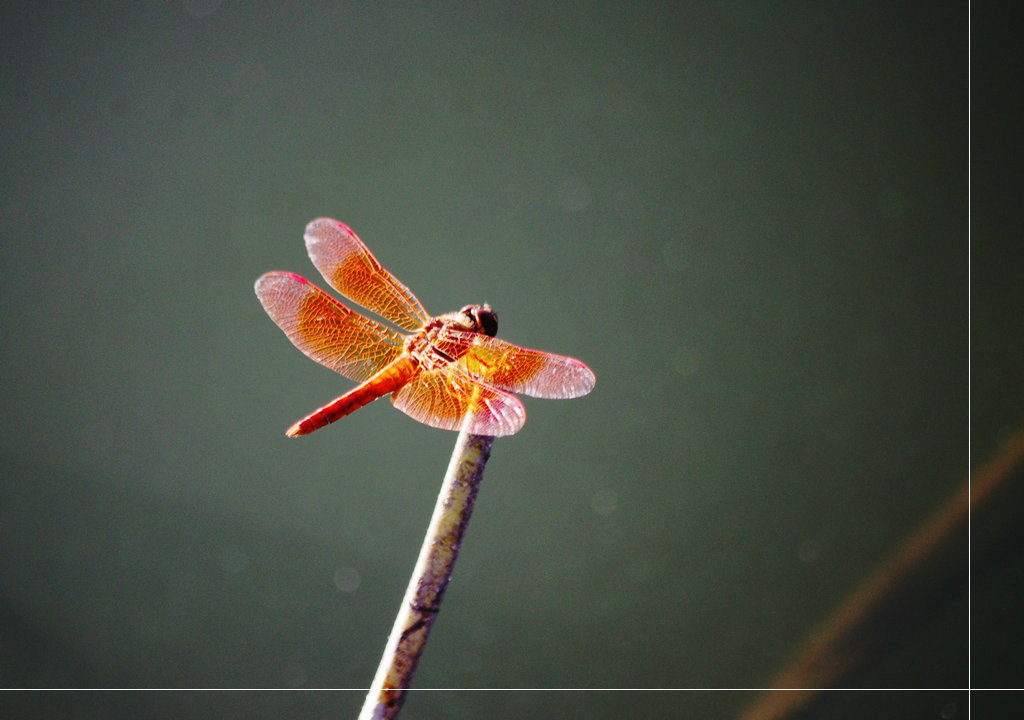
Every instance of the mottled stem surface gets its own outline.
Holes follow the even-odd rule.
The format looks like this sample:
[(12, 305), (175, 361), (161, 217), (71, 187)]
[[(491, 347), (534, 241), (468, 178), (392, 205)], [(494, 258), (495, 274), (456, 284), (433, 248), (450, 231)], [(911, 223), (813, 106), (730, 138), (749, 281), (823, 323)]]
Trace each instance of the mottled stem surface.
[(448, 584), (473, 507), (485, 465), (489, 457), (493, 438), (461, 432), (459, 436), (412, 576), (375, 677), (358, 720), (382, 720), (396, 717), (404, 700)]

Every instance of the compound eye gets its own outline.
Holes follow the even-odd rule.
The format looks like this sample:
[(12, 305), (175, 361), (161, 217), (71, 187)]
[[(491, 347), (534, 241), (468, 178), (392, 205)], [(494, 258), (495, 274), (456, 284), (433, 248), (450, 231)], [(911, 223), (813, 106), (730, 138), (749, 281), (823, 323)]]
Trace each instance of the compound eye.
[(497, 334), (498, 322), (497, 314), (488, 309), (480, 309), (477, 313), (477, 321), (483, 332), (487, 335), (493, 337)]

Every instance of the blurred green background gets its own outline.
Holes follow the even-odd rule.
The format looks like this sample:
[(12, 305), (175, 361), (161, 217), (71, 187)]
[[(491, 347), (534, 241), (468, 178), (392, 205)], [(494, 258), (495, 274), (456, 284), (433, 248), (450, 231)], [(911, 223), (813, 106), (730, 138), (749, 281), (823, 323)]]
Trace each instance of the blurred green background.
[[(486, 300), (501, 314), (501, 338), (582, 358), (599, 378), (593, 395), (569, 402), (526, 400), (529, 419), (521, 434), (497, 440), (458, 567), (415, 683), (420, 688), (763, 688), (850, 591), (1020, 426), (1022, 401), (1020, 291), (999, 272), (1022, 266), (1020, 248), (976, 257), (975, 375), (973, 447), (968, 457), (968, 18), (964, 3), (816, 3), (245, 3), (4, 3), (2, 18), (3, 403), (0, 418), (0, 685), (26, 687), (162, 687), (363, 688), (372, 677), (456, 436), (419, 425), (381, 401), (306, 439), (285, 439), (287, 425), (352, 386), (297, 352), (261, 310), (251, 286), (264, 270), (290, 270), (321, 282), (301, 243), (304, 224), (324, 214), (345, 221), (434, 314)], [(616, 717), (647, 702), (652, 712), (696, 703), (704, 717), (731, 717), (752, 699), (748, 694), (669, 695), (419, 694), (408, 701), (404, 717), (565, 716)], [(967, 582), (922, 602), (922, 618), (862, 682), (869, 687), (967, 687)], [(361, 693), (225, 698), (133, 695), (134, 711), (216, 717), (223, 713), (354, 717)], [(917, 698), (932, 717), (963, 698), (940, 690)], [(1001, 240), (999, 222), (977, 221), (975, 246)], [(102, 694), (76, 709), (104, 713)]]

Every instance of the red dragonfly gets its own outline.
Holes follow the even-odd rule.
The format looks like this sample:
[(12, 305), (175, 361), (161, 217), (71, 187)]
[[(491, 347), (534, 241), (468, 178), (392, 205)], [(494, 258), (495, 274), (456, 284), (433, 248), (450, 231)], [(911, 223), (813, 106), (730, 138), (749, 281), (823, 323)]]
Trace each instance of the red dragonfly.
[(595, 385), (595, 374), (577, 359), (520, 347), (495, 338), (498, 316), (486, 305), (469, 305), (456, 312), (431, 318), (408, 288), (386, 270), (350, 228), (334, 219), (320, 218), (306, 226), (305, 241), (310, 258), (329, 284), (344, 296), (409, 333), (404, 334), (355, 312), (301, 276), (286, 272), (268, 272), (256, 280), (255, 291), (267, 313), (297, 348), (315, 361), (361, 384), (292, 425), (285, 433), (290, 437), (308, 434), (390, 393), (393, 405), (411, 417), (433, 427), (491, 436), (512, 435), (525, 423), (525, 408), (513, 392), (541, 398), (575, 398), (589, 393)]

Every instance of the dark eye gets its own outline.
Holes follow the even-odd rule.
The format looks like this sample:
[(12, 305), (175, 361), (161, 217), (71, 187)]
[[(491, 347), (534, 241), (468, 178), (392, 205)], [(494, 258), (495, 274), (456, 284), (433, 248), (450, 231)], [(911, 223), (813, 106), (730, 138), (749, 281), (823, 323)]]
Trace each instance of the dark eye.
[(498, 321), (497, 314), (488, 309), (480, 309), (477, 314), (477, 320), (484, 334), (492, 337), (496, 335), (498, 327)]

